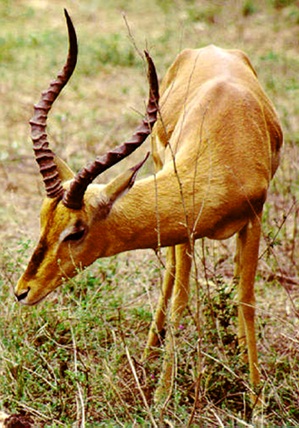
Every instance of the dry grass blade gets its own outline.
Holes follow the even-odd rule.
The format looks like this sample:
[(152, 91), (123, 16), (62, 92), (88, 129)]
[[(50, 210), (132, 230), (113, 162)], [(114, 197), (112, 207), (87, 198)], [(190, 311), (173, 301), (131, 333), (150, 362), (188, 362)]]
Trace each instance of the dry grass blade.
[(130, 367), (136, 383), (139, 392), (142, 398), (144, 405), (146, 409), (152, 425), (153, 427), (157, 428), (158, 426), (155, 421), (149, 405), (142, 389), (136, 371), (134, 364), (129, 351), (128, 347), (126, 345), (126, 354)]
[(71, 333), (73, 346), (74, 367), (74, 371), (76, 382), (77, 389), (78, 393), (77, 406), (77, 421), (80, 421), (80, 427), (83, 428), (85, 427), (85, 406), (83, 392), (80, 383), (78, 379), (78, 373), (79, 375), (78, 369), (77, 352), (76, 339), (73, 330), (72, 326), (70, 326)]

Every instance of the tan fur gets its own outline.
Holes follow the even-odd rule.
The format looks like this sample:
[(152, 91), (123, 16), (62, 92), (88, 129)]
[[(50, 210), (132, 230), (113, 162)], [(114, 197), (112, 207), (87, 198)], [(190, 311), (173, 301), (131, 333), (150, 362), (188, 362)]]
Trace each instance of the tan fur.
[[(254, 328), (254, 280), (258, 256), (262, 211), (270, 181), (279, 164), (279, 152), (282, 142), (282, 133), (277, 116), (271, 103), (259, 85), (255, 72), (245, 54), (236, 50), (229, 51), (212, 46), (196, 50), (184, 50), (177, 58), (166, 74), (161, 87), (161, 116), (153, 130), (153, 155), (157, 171), (156, 175), (136, 182), (129, 190), (130, 173), (126, 172), (106, 186), (90, 185), (85, 193), (83, 209), (74, 211), (55, 200), (46, 199), (41, 210), (41, 237), (38, 249), (16, 288), (16, 295), (26, 304), (35, 304), (61, 284), (62, 279), (74, 276), (79, 268), (87, 266), (99, 257), (110, 256), (123, 251), (144, 248), (168, 247), (166, 276), (156, 315), (152, 325), (144, 357), (150, 356), (159, 339), (159, 333), (164, 326), (168, 302), (172, 299), (170, 323), (175, 331), (188, 301), (189, 291), (189, 279), (194, 241), (199, 238), (225, 239), (237, 233), (237, 250), (235, 274), (239, 279), (239, 342), (247, 342), (251, 381), (255, 387), (259, 382), (259, 376)], [(166, 339), (166, 354), (160, 386), (155, 397), (159, 400), (171, 392), (174, 370), (174, 346), (171, 333)], [(86, 233), (80, 241), (63, 241), (71, 231), (82, 227)], [(58, 162), (62, 177), (71, 178), (71, 172)]]

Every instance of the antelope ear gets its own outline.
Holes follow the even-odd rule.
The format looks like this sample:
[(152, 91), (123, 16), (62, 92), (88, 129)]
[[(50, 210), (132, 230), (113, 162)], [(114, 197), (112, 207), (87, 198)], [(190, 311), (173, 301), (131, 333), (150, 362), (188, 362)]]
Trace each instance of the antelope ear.
[(56, 155), (55, 154), (54, 160), (55, 164), (56, 164), (59, 176), (60, 179), (62, 183), (66, 181), (71, 180), (73, 179), (75, 175), (73, 171), (71, 169), (61, 158)]
[(105, 186), (105, 190), (106, 196), (111, 206), (114, 202), (114, 201), (122, 196), (129, 191), (130, 188), (134, 185), (136, 178), (138, 172), (143, 165), (149, 156), (148, 152), (144, 160), (128, 170), (127, 170), (118, 176)]

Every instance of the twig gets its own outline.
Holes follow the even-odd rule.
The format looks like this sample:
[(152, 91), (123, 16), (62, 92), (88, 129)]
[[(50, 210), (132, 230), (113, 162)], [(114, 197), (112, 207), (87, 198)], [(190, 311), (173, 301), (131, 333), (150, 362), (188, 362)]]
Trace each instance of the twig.
[[(270, 249), (271, 251), (277, 238), (283, 226), (286, 222), (290, 214), (296, 205), (296, 201), (293, 201), (293, 202), (290, 207), (286, 214), (284, 214), (281, 222), (278, 226), (277, 230), (275, 234), (272, 239), (268, 243), (265, 249), (259, 256), (259, 261)], [(267, 240), (266, 238), (265, 236), (265, 240)]]
[(78, 421), (80, 418), (80, 408), (81, 406), (81, 428), (85, 428), (85, 409), (83, 395), (82, 389), (79, 381), (78, 380), (78, 372), (77, 355), (77, 351), (75, 337), (74, 335), (72, 326), (70, 324), (70, 328), (72, 337), (73, 348), (74, 362), (74, 368), (76, 383), (79, 398), (80, 406), (79, 408), (78, 401), (77, 403), (77, 407)]
[(218, 426), (223, 428), (225, 427), (222, 422), (220, 418), (217, 414), (215, 410), (213, 409), (211, 409), (212, 412), (217, 420), (219, 425)]
[(12, 400), (21, 407), (28, 412), (42, 418), (52, 422), (53, 423), (54, 421), (57, 425), (64, 426), (65, 426), (64, 423), (61, 422), (55, 419), (53, 419), (53, 417), (48, 416), (45, 414), (41, 412), (40, 412), (33, 408), (17, 400)]
[[(113, 381), (111, 371), (106, 360), (103, 362), (106, 372), (107, 370), (107, 374), (104, 374), (104, 376), (107, 380), (109, 383), (109, 384), (115, 393), (117, 397), (123, 406), (123, 408), (128, 418), (131, 422), (135, 422), (134, 421), (127, 407), (127, 406), (118, 390)], [(115, 412), (113, 411), (115, 418), (117, 419)]]
[(128, 32), (129, 37), (136, 51), (141, 58), (144, 59), (144, 57), (142, 53), (139, 49), (134, 38), (132, 33), (128, 22), (127, 19), (125, 12), (123, 12), (122, 15), (126, 25)]
[(129, 350), (127, 346), (125, 346), (126, 353), (129, 364), (136, 383), (141, 396), (144, 404), (148, 413), (151, 423), (153, 427), (158, 428), (158, 426), (155, 421), (149, 406), (146, 398), (142, 389), (136, 372), (135, 367), (130, 354)]

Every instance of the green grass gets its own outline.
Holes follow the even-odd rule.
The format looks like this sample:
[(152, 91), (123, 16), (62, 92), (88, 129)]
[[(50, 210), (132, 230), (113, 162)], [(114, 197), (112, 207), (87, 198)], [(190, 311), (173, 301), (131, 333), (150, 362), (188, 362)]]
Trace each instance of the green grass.
[[(289, 426), (297, 426), (299, 422), (298, 262), (299, 258), (298, 213), (299, 108), (298, 79), (298, 8), (295, 1), (250, 1), (236, 2), (167, 0), (148, 3), (142, 0), (105, 2), (97, 0), (76, 4), (70, 1), (14, 2), (8, 0), (0, 2), (0, 95), (0, 180), (2, 192), (0, 196), (0, 410), (30, 415), (40, 427), (79, 426), (85, 420), (85, 427), (148, 426), (154, 425), (184, 427), (192, 420), (193, 426)], [(248, 53), (262, 83), (276, 107), (284, 129), (285, 145), (280, 168), (271, 187), (263, 221), (263, 235), (256, 286), (258, 342), (262, 374), (264, 403), (258, 419), (250, 403), (247, 367), (240, 355), (236, 338), (236, 310), (232, 273), (234, 241), (199, 243), (197, 249), (199, 278), (194, 277), (192, 283), (193, 297), (182, 321), (179, 345), (177, 349), (178, 371), (173, 398), (166, 408), (158, 409), (151, 401), (160, 374), (160, 359), (141, 365), (141, 357), (164, 269), (152, 251), (138, 251), (99, 261), (36, 307), (24, 308), (14, 302), (13, 289), (27, 263), (38, 235), (38, 216), (43, 190), (32, 154), (28, 125), (34, 103), (64, 62), (67, 42), (62, 7), (67, 7), (76, 25), (79, 39), (79, 56), (78, 67), (68, 87), (57, 102), (49, 120), (49, 134), (55, 150), (76, 169), (128, 136), (140, 118), (136, 111), (143, 112), (147, 89), (144, 65), (134, 47), (122, 15), (123, 10), (138, 49), (149, 48), (161, 77), (178, 52), (185, 47), (199, 47), (209, 43), (240, 48)], [(103, 175), (103, 181), (116, 174), (120, 166)], [(141, 156), (137, 152), (125, 164), (131, 165)], [(201, 324), (196, 320), (197, 311), (203, 315)], [(199, 380), (196, 396), (194, 387)]]
[[(148, 363), (145, 367), (140, 366), (140, 359), (151, 315), (148, 292), (153, 293), (152, 286), (148, 291), (146, 283), (150, 272), (152, 280), (159, 281), (158, 262), (154, 262), (146, 256), (148, 270), (140, 269), (140, 260), (129, 258), (131, 270), (124, 274), (124, 266), (128, 266), (127, 256), (121, 256), (96, 262), (92, 268), (62, 288), (60, 292), (52, 296), (41, 306), (30, 308), (22, 308), (11, 301), (9, 288), (2, 283), (1, 290), (1, 302), (7, 302), (6, 307), (2, 303), (0, 323), (1, 367), (1, 405), (11, 411), (24, 411), (47, 426), (67, 425), (83, 417), (79, 396), (83, 401), (86, 426), (119, 426), (131, 426), (133, 422), (150, 426), (148, 410), (144, 406), (129, 362), (131, 357), (145, 395), (149, 403), (159, 375), (159, 364), (155, 362)], [(195, 318), (195, 308), (191, 304), (181, 326), (180, 345), (177, 350), (178, 368), (174, 398), (164, 416), (182, 427), (189, 419), (194, 403), (194, 383), (201, 369), (198, 409), (195, 414), (195, 423), (216, 424), (215, 414), (226, 426), (236, 420), (251, 422), (252, 408), (250, 404), (247, 367), (240, 356), (235, 330), (236, 314), (233, 284), (219, 274), (219, 263), (214, 259), (218, 267), (207, 283), (201, 282), (200, 289), (202, 312), (200, 361), (197, 347), (198, 327)], [(295, 322), (281, 312), (272, 316), (270, 307), (263, 306), (258, 312), (258, 335), (263, 351), (261, 356), (264, 381), (265, 404), (263, 410), (264, 426), (291, 424), (296, 425), (299, 419), (297, 400), (298, 373), (298, 357), (296, 347)], [(281, 299), (281, 286), (268, 284), (268, 290), (262, 289), (264, 295), (272, 294)], [(4, 268), (7, 273), (6, 282), (10, 282), (11, 267), (8, 261)], [(26, 256), (27, 242), (20, 249), (21, 258)], [(151, 411), (156, 421), (161, 417), (154, 406)], [(215, 249), (207, 246), (205, 251), (211, 253)], [(271, 336), (279, 324), (279, 333)], [(136, 255), (144, 259), (144, 253)], [(213, 266), (206, 266), (212, 272)], [(13, 272), (17, 277), (21, 272)]]

